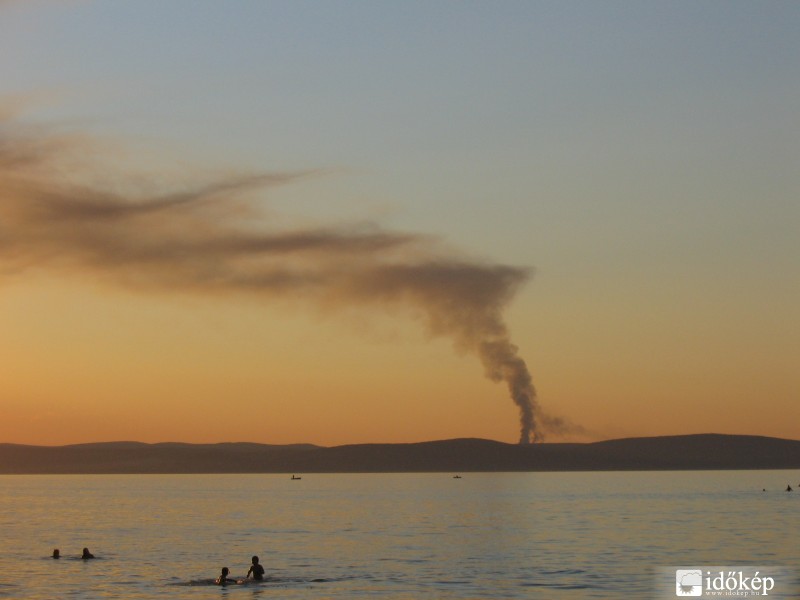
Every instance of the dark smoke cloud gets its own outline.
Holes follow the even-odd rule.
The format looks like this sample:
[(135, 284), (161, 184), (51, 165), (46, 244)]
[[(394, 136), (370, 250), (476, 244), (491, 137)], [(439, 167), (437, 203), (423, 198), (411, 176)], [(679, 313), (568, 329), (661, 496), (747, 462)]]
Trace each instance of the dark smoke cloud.
[(564, 424), (541, 413), (527, 366), (513, 344), (501, 313), (530, 274), (526, 269), (467, 260), (441, 250), (431, 237), (388, 231), (374, 225), (298, 229), (272, 228), (268, 219), (254, 220), (248, 195), (310, 175), (299, 173), (236, 176), (187, 189), (141, 193), (122, 178), (112, 186), (101, 186), (64, 176), (61, 162), (91, 153), (84, 139), (23, 127), (0, 112), (0, 277), (34, 267), (65, 271), (136, 289), (195, 293), (250, 293), (265, 297), (288, 296), (328, 307), (359, 305), (397, 305), (412, 308), (433, 335), (450, 337), (456, 346), (479, 357), (490, 380), (506, 383), (520, 414), (520, 443), (541, 439), (544, 424), (557, 431)]

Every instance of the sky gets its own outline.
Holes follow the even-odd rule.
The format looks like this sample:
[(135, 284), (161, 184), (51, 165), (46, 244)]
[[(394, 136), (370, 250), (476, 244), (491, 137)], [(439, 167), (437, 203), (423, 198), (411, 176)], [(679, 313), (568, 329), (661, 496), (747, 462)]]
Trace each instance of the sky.
[(4, 0), (0, 10), (0, 442), (53, 445), (111, 440), (344, 444), (479, 437), (514, 443), (524, 437), (554, 442), (713, 432), (800, 438), (800, 36), (800, 3), (786, 1), (624, 2), (156, 1)]

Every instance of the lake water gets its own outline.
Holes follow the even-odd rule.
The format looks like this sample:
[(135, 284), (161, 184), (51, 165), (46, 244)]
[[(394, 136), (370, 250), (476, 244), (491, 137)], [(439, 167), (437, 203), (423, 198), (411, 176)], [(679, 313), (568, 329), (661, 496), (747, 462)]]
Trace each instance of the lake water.
[[(788, 494), (786, 484), (800, 484), (800, 473), (792, 471), (536, 473), (447, 474), (306, 474), (297, 482), (284, 475), (0, 476), (0, 598), (52, 599), (57, 598), (338, 599), (633, 598), (658, 598), (659, 569), (671, 566), (674, 599), (674, 566), (747, 565), (797, 568), (800, 564), (800, 490)], [(269, 577), (264, 583), (219, 587), (211, 584), (224, 565), (234, 577), (244, 577), (253, 554), (259, 555)], [(90, 562), (77, 559), (84, 545), (99, 558)], [(791, 592), (771, 593), (770, 597), (796, 597), (798, 587)], [(62, 560), (48, 558), (55, 547), (61, 549)]]

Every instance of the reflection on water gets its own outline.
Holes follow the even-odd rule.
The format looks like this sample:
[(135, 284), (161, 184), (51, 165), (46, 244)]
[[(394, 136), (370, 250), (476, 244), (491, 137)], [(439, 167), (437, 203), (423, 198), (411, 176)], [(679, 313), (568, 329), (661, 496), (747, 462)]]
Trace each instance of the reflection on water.
[[(798, 475), (788, 471), (732, 472), (462, 474), (462, 480), (447, 474), (304, 475), (300, 482), (282, 475), (0, 476), (0, 598), (175, 598), (191, 591), (191, 598), (249, 597), (280, 598), (652, 598), (654, 572), (665, 565), (758, 565), (795, 566), (800, 564), (800, 545), (796, 541), (800, 515), (800, 493), (784, 493), (787, 482), (797, 483)], [(223, 565), (230, 568), (232, 578), (243, 580), (253, 555), (259, 555), (268, 575), (266, 581), (227, 585), (223, 591), (213, 584)], [(89, 547), (98, 558), (87, 562), (79, 558), (82, 547)], [(63, 559), (51, 559), (53, 548), (60, 548)]]

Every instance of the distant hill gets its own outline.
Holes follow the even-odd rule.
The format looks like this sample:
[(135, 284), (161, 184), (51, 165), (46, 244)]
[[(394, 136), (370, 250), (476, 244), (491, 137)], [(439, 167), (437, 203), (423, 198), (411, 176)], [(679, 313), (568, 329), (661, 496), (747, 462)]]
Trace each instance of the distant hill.
[(590, 443), (546, 443), (523, 446), (481, 439), (459, 439), (408, 444), (365, 444), (324, 447), (309, 445), (270, 445), (250, 443), (203, 444), (118, 442), (71, 445), (57, 447), (0, 444), (0, 474), (157, 473), (300, 473), (323, 472), (433, 472), (655, 470), (737, 469), (779, 469), (800, 468), (800, 441), (756, 436), (701, 434), (695, 435), (621, 439)]

